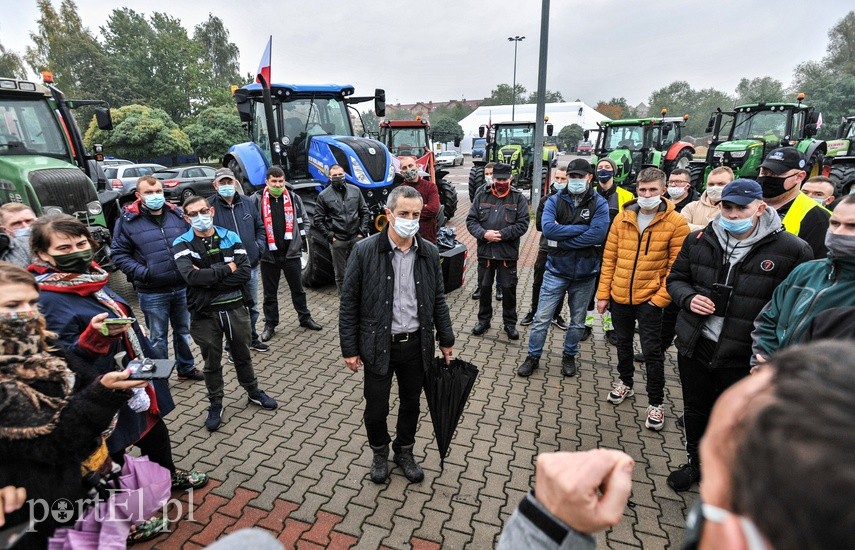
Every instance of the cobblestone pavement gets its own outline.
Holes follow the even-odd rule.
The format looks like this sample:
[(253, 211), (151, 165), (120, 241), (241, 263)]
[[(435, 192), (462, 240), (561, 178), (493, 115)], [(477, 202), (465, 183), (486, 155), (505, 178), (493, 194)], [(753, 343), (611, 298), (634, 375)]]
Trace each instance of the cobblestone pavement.
[[(207, 405), (203, 382), (171, 382), (177, 408), (168, 418), (177, 466), (209, 472), (211, 484), (189, 496), (176, 494), (182, 505), (170, 508), (171, 517), (193, 515), (172, 525), (172, 531), (138, 548), (197, 548), (241, 527), (256, 526), (269, 530), (288, 548), (493, 548), (503, 525), (533, 482), (533, 460), (539, 452), (584, 450), (600, 447), (622, 449), (636, 460), (632, 502), (620, 524), (598, 537), (601, 548), (675, 548), (681, 544), (685, 510), (697, 493), (676, 494), (666, 484), (667, 473), (685, 461), (682, 438), (675, 421), (682, 408), (673, 347), (666, 359), (666, 425), (660, 433), (644, 429), (647, 400), (642, 377), (635, 380), (636, 396), (615, 407), (604, 399), (616, 374), (616, 350), (605, 342), (598, 317), (593, 337), (581, 345), (579, 376), (563, 379), (560, 370), (563, 331), (551, 328), (540, 367), (528, 380), (514, 375), (525, 354), (528, 329), (520, 326), (522, 339), (512, 343), (501, 330), (500, 311), (495, 311), (493, 326), (482, 338), (469, 334), (476, 322), (477, 302), (469, 299), (473, 289), (475, 245), (462, 225), (469, 205), (466, 193), (461, 191), (459, 210), (452, 223), (458, 227), (458, 238), (469, 246), (470, 262), (466, 286), (447, 295), (457, 339), (455, 354), (478, 365), (481, 371), (442, 471), (425, 402), (417, 437), (416, 454), (427, 474), (423, 483), (409, 484), (396, 466), (387, 485), (374, 485), (367, 476), (371, 457), (363, 425), (362, 374), (351, 374), (341, 362), (337, 332), (337, 295), (334, 287), (309, 290), (309, 304), (315, 319), (325, 327), (320, 333), (299, 328), (284, 281), (280, 297), (283, 320), (267, 353), (254, 352), (255, 367), (261, 387), (279, 402), (279, 410), (269, 412), (248, 404), (230, 366), (226, 365), (225, 423), (219, 431), (209, 435), (203, 425)], [(519, 273), (520, 317), (528, 310), (538, 235), (532, 225), (523, 241)], [(116, 285), (126, 295), (128, 285)]]

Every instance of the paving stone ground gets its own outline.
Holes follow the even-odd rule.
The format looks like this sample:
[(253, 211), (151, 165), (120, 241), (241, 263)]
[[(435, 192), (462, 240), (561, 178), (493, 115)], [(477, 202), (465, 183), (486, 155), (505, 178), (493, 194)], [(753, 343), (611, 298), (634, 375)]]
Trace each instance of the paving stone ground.
[[(425, 470), (425, 481), (410, 485), (396, 466), (387, 485), (374, 485), (367, 476), (371, 457), (363, 425), (362, 374), (352, 374), (341, 362), (337, 329), (338, 298), (334, 287), (308, 290), (313, 317), (325, 327), (320, 333), (299, 328), (284, 281), (280, 296), (282, 321), (267, 353), (254, 352), (255, 368), (261, 387), (279, 402), (279, 410), (269, 412), (248, 404), (230, 366), (226, 365), (225, 423), (218, 432), (208, 434), (203, 425), (207, 406), (203, 382), (170, 382), (177, 409), (167, 417), (177, 466), (209, 472), (212, 483), (191, 495), (174, 494), (176, 502), (167, 512), (185, 519), (173, 524), (171, 532), (136, 548), (199, 548), (236, 529), (253, 526), (268, 530), (288, 548), (488, 549), (496, 545), (502, 526), (534, 481), (533, 460), (539, 452), (607, 447), (624, 450), (636, 460), (632, 502), (620, 524), (597, 537), (600, 548), (679, 548), (685, 513), (696, 492), (677, 494), (665, 485), (668, 473), (685, 461), (681, 432), (674, 422), (682, 406), (673, 347), (666, 356), (666, 425), (658, 434), (643, 427), (647, 404), (643, 371), (637, 371), (636, 396), (615, 407), (604, 399), (616, 375), (616, 349), (606, 344), (598, 315), (593, 338), (581, 344), (579, 376), (564, 379), (559, 371), (564, 332), (552, 327), (539, 368), (528, 380), (514, 375), (525, 356), (528, 329), (520, 326), (522, 339), (511, 343), (501, 330), (500, 305), (495, 310), (493, 326), (482, 338), (469, 334), (476, 322), (477, 302), (469, 299), (474, 286), (475, 244), (462, 224), (469, 206), (466, 193), (461, 191), (459, 211), (452, 222), (470, 254), (466, 285), (447, 295), (456, 336), (456, 355), (477, 365), (481, 370), (442, 471), (425, 402), (417, 436), (416, 455)], [(520, 247), (519, 317), (528, 311), (538, 236), (532, 225)], [(112, 284), (125, 295), (133, 294), (118, 274)], [(394, 428), (397, 397), (388, 423)]]

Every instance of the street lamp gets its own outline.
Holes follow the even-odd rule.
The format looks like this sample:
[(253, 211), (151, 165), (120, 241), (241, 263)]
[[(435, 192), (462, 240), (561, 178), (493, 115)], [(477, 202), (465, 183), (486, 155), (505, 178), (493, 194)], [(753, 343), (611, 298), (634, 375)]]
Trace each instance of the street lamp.
[(516, 36), (512, 37), (508, 37), (508, 40), (514, 42), (514, 58), (513, 81), (513, 85), (512, 92), (513, 96), (512, 103), (512, 121), (514, 121), (515, 110), (516, 90), (516, 76), (517, 54), (517, 47), (519, 42), (525, 39), (525, 36)]

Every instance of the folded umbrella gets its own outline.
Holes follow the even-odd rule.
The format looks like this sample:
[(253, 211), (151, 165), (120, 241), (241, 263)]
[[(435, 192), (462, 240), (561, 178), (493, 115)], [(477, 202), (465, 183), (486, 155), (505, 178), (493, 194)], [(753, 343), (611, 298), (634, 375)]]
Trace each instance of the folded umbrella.
[(454, 359), (447, 365), (444, 358), (438, 357), (428, 368), (425, 377), (424, 388), (440, 456), (442, 468), (450, 445), (451, 440), (461, 417), (470, 393), (473, 387), (478, 374), (478, 369), (473, 364), (459, 359)]

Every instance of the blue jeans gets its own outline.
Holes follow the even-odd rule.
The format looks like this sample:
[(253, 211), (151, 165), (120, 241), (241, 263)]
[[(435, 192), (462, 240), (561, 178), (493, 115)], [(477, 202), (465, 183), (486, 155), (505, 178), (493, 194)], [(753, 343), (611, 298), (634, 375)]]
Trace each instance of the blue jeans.
[(537, 357), (541, 357), (547, 333), (548, 328), (560, 301), (564, 294), (568, 294), (568, 304), (570, 312), (570, 316), (563, 349), (563, 356), (577, 356), (579, 348), (578, 344), (584, 331), (584, 325), (588, 303), (594, 290), (597, 278), (593, 277), (582, 280), (571, 280), (560, 277), (546, 270), (539, 296), (539, 305), (532, 324), (529, 337), (528, 354)]
[(162, 358), (168, 358), (168, 337), (170, 322), (173, 330), (173, 350), (177, 364), (178, 374), (184, 374), (193, 370), (194, 366), (194, 359), (190, 347), (190, 317), (186, 297), (186, 289), (182, 288), (170, 291), (153, 293), (145, 292), (139, 292), (139, 306), (143, 313), (150, 334), (149, 338), (156, 353)]

